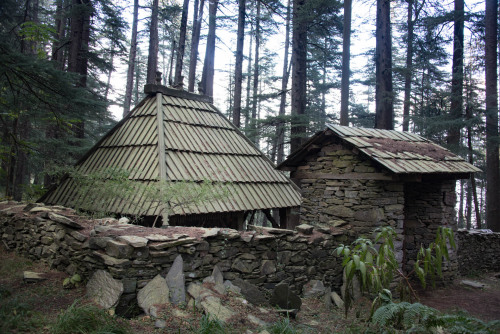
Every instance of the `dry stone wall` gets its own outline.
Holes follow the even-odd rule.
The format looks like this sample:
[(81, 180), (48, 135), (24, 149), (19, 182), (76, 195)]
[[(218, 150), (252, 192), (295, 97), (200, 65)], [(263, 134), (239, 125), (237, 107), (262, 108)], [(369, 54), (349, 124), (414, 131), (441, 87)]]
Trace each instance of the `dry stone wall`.
[(480, 272), (490, 271), (495, 272), (500, 272), (500, 233), (493, 233), (489, 232), (460, 230), (457, 233), (458, 249), (457, 254), (460, 274), (468, 275)]
[(148, 228), (130, 224), (121, 224), (113, 219), (89, 221), (78, 218), (70, 210), (58, 207), (34, 207), (15, 204), (0, 206), (0, 232), (4, 245), (35, 260), (42, 260), (55, 268), (72, 274), (77, 273), (88, 279), (97, 269), (103, 269), (122, 282), (124, 287), (122, 302), (135, 301), (135, 294), (159, 273), (165, 277), (178, 254), (182, 255), (187, 283), (200, 280), (211, 275), (214, 266), (218, 265), (225, 279), (241, 279), (266, 289), (273, 289), (279, 282), (287, 282), (296, 293), (301, 291), (304, 284), (314, 279), (322, 281), (334, 290), (339, 290), (342, 283), (341, 259), (334, 256), (333, 251), (339, 244), (351, 242), (348, 234), (338, 229), (304, 229), (304, 233), (296, 231), (257, 227), (253, 231), (241, 232), (231, 229), (184, 227), (172, 227), (164, 229)]
[[(354, 149), (350, 150), (338, 143), (332, 143), (324, 146), (319, 152), (308, 156), (292, 175), (307, 175), (318, 176), (313, 178), (301, 178), (299, 182), (302, 190), (303, 202), (301, 209), (301, 222), (313, 225), (324, 224), (335, 226), (349, 225), (357, 234), (371, 232), (374, 227), (388, 224), (397, 229), (402, 229), (404, 214), (404, 186), (402, 182), (377, 180), (384, 172), (373, 165), (372, 161), (357, 154)], [(339, 179), (334, 179), (337, 174)]]
[[(408, 273), (412, 270), (419, 250), (421, 245), (426, 247), (435, 240), (437, 231), (440, 226), (450, 228), (455, 231), (457, 228), (455, 209), (455, 180), (443, 181), (424, 181), (417, 183), (407, 183), (405, 187), (406, 217), (404, 225), (405, 241), (405, 269)], [(446, 261), (443, 266), (443, 274), (445, 280), (453, 278), (458, 269), (458, 265), (456, 257), (456, 252), (450, 248), (450, 261)]]
[(391, 225), (399, 236), (395, 248), (400, 260), (402, 256), (404, 208), (404, 183), (399, 181), (381, 180), (381, 178), (389, 178), (382, 169), (375, 166), (372, 161), (358, 154), (357, 149), (350, 149), (332, 139), (331, 144), (324, 144), (319, 152), (308, 155), (291, 175), (292, 179), (298, 182), (302, 191), (303, 201), (300, 212), (301, 222), (312, 225), (342, 227), (357, 236), (362, 235), (369, 236), (375, 227)]

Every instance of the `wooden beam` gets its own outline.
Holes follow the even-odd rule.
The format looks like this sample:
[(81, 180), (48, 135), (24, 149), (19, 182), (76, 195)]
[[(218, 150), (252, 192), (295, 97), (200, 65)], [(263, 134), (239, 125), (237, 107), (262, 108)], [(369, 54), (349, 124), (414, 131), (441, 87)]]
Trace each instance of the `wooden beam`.
[(342, 174), (326, 173), (310, 173), (299, 171), (293, 175), (293, 178), (302, 179), (318, 179), (341, 180), (362, 180), (366, 179), (371, 180), (380, 180), (397, 181), (399, 178), (395, 175), (389, 175), (382, 173), (346, 173)]

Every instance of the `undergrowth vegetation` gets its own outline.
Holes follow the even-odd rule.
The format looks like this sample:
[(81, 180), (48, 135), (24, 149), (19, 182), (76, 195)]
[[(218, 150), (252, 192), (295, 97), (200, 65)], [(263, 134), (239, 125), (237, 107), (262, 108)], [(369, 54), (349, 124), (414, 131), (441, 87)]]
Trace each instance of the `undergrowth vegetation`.
[(76, 300), (69, 308), (60, 313), (50, 333), (57, 334), (65, 334), (69, 333), (80, 334), (100, 334), (104, 333), (111, 334), (131, 334), (132, 332), (130, 328), (126, 322), (118, 317), (114, 317), (104, 310), (92, 304), (83, 304)]

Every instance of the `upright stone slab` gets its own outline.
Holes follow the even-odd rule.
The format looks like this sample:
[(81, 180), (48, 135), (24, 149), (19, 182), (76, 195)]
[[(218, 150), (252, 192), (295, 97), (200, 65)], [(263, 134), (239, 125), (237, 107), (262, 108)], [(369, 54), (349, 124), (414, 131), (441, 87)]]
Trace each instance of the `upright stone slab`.
[(300, 298), (294, 293), (290, 289), (288, 283), (279, 283), (273, 291), (273, 294), (270, 300), (270, 304), (278, 306), (283, 309), (290, 310), (292, 309), (299, 310), (302, 302)]
[(172, 304), (176, 305), (181, 304), (186, 302), (185, 281), (185, 277), (183, 269), (183, 260), (181, 255), (178, 255), (175, 260), (166, 277), (166, 281), (169, 288), (170, 294), (170, 300)]
[(103, 270), (97, 270), (90, 279), (87, 284), (87, 295), (99, 305), (106, 309), (115, 307), (118, 303), (119, 300), (124, 290), (122, 282), (114, 279), (109, 273)]
[(161, 275), (157, 275), (154, 279), (149, 282), (145, 287), (140, 290), (137, 295), (138, 304), (146, 314), (149, 314), (151, 306), (165, 304), (169, 302), (169, 289), (167, 285), (166, 281)]

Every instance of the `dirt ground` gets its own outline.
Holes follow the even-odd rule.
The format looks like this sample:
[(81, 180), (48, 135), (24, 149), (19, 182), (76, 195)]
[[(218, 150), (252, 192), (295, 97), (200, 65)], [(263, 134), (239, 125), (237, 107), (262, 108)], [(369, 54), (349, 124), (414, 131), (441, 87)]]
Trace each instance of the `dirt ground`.
[[(68, 290), (62, 288), (62, 282), (68, 275), (52, 270), (42, 264), (33, 262), (6, 250), (0, 246), (0, 307), (9, 300), (15, 300), (29, 304), (34, 312), (42, 321), (34, 327), (22, 332), (35, 333), (50, 333), (50, 327), (61, 310), (68, 308), (76, 299), (85, 302), (85, 291), (83, 286)], [(462, 286), (459, 279), (452, 285), (441, 289), (420, 291), (420, 302), (443, 311), (465, 310), (474, 316), (486, 321), (500, 319), (500, 279), (493, 272), (479, 276), (465, 278), (483, 283), (487, 285), (483, 290)], [(366, 299), (360, 300), (346, 319), (341, 309), (327, 309), (322, 299), (309, 298), (304, 300), (296, 319), (291, 320), (292, 325), (303, 333), (356, 333), (363, 332), (367, 325), (365, 321), (368, 313), (370, 301)], [(193, 333), (198, 328), (202, 315), (194, 309), (169, 307), (160, 309), (161, 317), (167, 321), (167, 327), (161, 330), (154, 327), (155, 320), (147, 316), (140, 316), (128, 321), (135, 333)], [(252, 314), (271, 324), (283, 319), (274, 308), (263, 309), (248, 305), (237, 298), (224, 300), (239, 314), (228, 323), (229, 333), (257, 333), (263, 328), (248, 321), (248, 314)], [(22, 275), (25, 270), (44, 273), (45, 281), (34, 283), (23, 283)]]
[[(457, 278), (452, 285), (435, 289), (428, 289), (419, 293), (421, 303), (437, 309), (444, 312), (449, 312), (459, 310), (464, 310), (473, 316), (485, 321), (500, 320), (500, 273), (486, 273), (479, 276)], [(486, 285), (483, 289), (474, 288), (460, 283), (463, 280), (467, 280), (482, 283)]]

